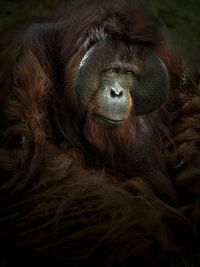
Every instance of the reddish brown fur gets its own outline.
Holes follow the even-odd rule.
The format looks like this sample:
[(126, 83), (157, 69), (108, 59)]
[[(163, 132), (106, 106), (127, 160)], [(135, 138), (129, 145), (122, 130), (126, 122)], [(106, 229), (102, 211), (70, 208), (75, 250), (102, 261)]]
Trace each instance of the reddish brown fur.
[[(39, 251), (33, 264), (27, 257), (24, 265), (37, 264), (43, 254), (79, 265), (104, 266), (108, 264), (115, 266), (145, 264), (156, 266), (167, 265), (192, 251), (195, 241), (199, 247), (200, 223), (200, 101), (196, 81), (186, 75), (181, 61), (165, 43), (155, 20), (143, 10), (125, 5), (120, 1), (98, 1), (92, 4), (70, 5), (62, 12), (47, 21), (55, 24), (42, 34), (40, 41), (32, 36), (21, 33), (15, 38), (2, 45), (0, 57), (0, 117), (1, 121), (0, 152), (1, 183), (0, 192), (1, 196), (0, 205), (0, 243), (3, 250), (9, 253), (11, 248), (22, 253)], [(91, 45), (110, 36), (136, 42), (140, 42), (153, 48), (165, 63), (168, 69), (170, 81), (170, 91), (164, 106), (151, 114), (139, 117), (131, 116), (120, 128), (108, 133), (104, 130), (104, 125), (92, 117), (91, 112), (97, 100), (95, 96), (90, 102), (85, 125), (80, 120), (74, 87), (75, 73), (81, 58)], [(135, 138), (135, 124), (141, 119), (147, 120), (152, 126), (154, 136), (145, 164), (139, 172), (132, 170), (129, 161), (129, 149)], [(89, 140), (99, 152), (90, 147)], [(64, 87), (67, 92), (67, 98), (63, 94)], [(63, 72), (62, 83), (59, 81)]]

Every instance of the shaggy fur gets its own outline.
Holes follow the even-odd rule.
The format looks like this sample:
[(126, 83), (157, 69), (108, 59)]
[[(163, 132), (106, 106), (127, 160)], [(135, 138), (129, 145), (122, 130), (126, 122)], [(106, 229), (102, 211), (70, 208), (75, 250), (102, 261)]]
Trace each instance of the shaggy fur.
[[(200, 231), (200, 97), (197, 91), (198, 76), (187, 75), (181, 62), (163, 38), (157, 22), (142, 9), (116, 1), (100, 1), (79, 5), (69, 5), (57, 15), (45, 20), (39, 31), (33, 26), (24, 25), (14, 38), (3, 36), (0, 52), (0, 163), (1, 174), (0, 201), (0, 242), (2, 251), (9, 253), (13, 250), (24, 256), (30, 253), (33, 257), (26, 256), (25, 265), (36, 264), (46, 255), (53, 261), (58, 259), (60, 264), (67, 264), (102, 266), (108, 265), (117, 266), (140, 265), (145, 263), (149, 266), (166, 266), (199, 249)], [(93, 44), (109, 37), (126, 40), (149, 46), (162, 58), (168, 69), (170, 81), (170, 90), (165, 103), (160, 109), (149, 114), (136, 117), (133, 113), (124, 126), (109, 134), (92, 116), (91, 112), (98, 101), (97, 96), (90, 100), (85, 120), (80, 118), (74, 87), (75, 73), (83, 55)], [(153, 137), (147, 149), (147, 156), (141, 168), (135, 170), (128, 155), (130, 144), (133, 143), (137, 124), (142, 121), (148, 123), (152, 126)]]

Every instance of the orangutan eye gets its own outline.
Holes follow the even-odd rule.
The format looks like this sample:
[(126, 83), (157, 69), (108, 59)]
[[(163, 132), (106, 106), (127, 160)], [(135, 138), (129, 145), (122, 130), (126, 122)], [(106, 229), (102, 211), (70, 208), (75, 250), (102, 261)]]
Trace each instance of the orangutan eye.
[(106, 71), (104, 72), (109, 73), (113, 73), (115, 71), (114, 68), (109, 68), (104, 70)]
[(108, 77), (114, 77), (116, 73), (116, 69), (114, 68), (106, 68), (108, 69), (104, 69), (104, 71), (103, 71), (105, 76)]
[(128, 75), (133, 75), (133, 72), (131, 70), (127, 70), (123, 72), (123, 74)]

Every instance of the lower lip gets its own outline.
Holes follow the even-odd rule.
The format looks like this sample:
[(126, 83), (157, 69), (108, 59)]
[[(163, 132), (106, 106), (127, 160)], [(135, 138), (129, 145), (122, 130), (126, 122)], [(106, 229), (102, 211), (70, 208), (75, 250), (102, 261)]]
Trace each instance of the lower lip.
[(124, 120), (112, 120), (104, 118), (104, 121), (109, 124), (112, 125), (121, 125), (122, 124)]
[(102, 120), (110, 125), (116, 126), (114, 125), (118, 126), (116, 125), (120, 125), (126, 120), (122, 119), (124, 120), (113, 120), (98, 114), (96, 115)]

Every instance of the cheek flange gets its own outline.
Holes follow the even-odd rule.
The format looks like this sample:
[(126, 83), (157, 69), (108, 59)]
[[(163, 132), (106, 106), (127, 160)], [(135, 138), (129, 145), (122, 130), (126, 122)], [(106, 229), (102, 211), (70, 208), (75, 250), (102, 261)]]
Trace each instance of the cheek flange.
[(135, 79), (132, 91), (132, 95), (134, 102), (136, 115), (140, 115), (144, 114), (149, 113), (159, 108), (164, 102), (168, 93), (169, 82), (167, 69), (162, 61), (156, 54), (156, 53), (149, 48), (145, 47), (141, 52), (136, 53), (136, 56), (133, 61), (134, 62), (139, 65), (140, 72), (139, 77)]

